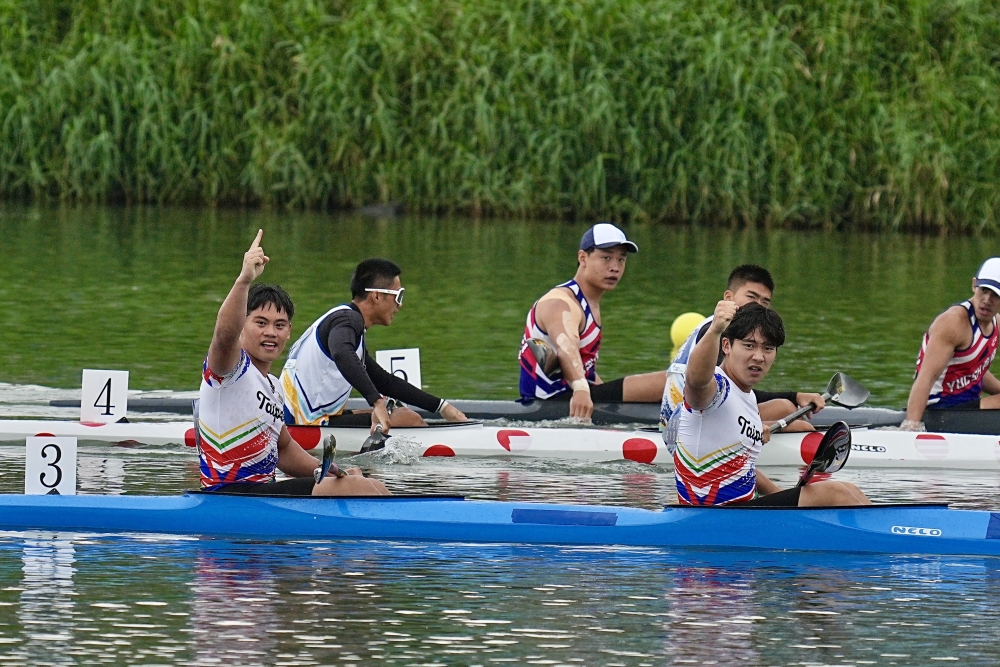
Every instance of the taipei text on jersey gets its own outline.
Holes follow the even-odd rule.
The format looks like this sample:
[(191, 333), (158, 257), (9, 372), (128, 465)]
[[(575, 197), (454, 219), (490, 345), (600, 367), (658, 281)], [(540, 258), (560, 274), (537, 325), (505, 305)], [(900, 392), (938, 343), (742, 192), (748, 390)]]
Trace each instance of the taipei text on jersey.
[(753, 391), (743, 392), (726, 374), (720, 366), (715, 369), (716, 395), (705, 410), (696, 410), (685, 404), (676, 417), (678, 424), (673, 456), (679, 504), (702, 505), (718, 505), (748, 501), (756, 496), (756, 478), (755, 461), (761, 450), (763, 428)]
[(273, 482), (278, 458), (278, 439), (284, 424), (283, 413), (283, 398), (275, 376), (262, 374), (251, 362), (249, 355), (241, 349), (238, 365), (227, 376), (219, 376), (209, 368), (207, 358), (203, 366), (203, 379), (199, 392), (199, 428), (200, 440), (198, 444), (202, 488), (214, 490), (231, 483), (260, 482)]

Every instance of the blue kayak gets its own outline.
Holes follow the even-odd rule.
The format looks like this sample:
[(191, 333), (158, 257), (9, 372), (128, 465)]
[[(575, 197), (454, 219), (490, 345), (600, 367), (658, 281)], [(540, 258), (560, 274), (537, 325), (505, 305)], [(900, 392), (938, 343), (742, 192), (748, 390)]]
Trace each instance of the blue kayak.
[(468, 501), (458, 497), (300, 498), (193, 493), (177, 496), (68, 496), (0, 495), (0, 528), (10, 530), (30, 529), (113, 533), (134, 532), (268, 539), (366, 539), (541, 544), (597, 545), (969, 555), (1000, 555), (1000, 512), (950, 510), (944, 505), (890, 505), (855, 508), (803, 509), (669, 507), (659, 511), (621, 507), (482, 501)]

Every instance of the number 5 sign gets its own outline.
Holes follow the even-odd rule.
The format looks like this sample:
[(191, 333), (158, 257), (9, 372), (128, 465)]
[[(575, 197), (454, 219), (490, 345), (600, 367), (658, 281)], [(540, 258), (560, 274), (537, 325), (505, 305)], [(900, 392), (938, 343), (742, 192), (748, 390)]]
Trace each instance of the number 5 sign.
[(376, 350), (376, 362), (390, 373), (397, 376), (418, 388), (422, 389), (419, 348), (407, 348), (409, 349), (386, 350)]
[(76, 495), (77, 439), (72, 437), (37, 436), (26, 438), (25, 489), (25, 494), (42, 495), (46, 494), (59, 495)]
[(117, 371), (84, 369), (82, 379), (81, 414), (81, 421), (86, 422), (115, 423), (126, 416), (127, 407), (128, 371)]

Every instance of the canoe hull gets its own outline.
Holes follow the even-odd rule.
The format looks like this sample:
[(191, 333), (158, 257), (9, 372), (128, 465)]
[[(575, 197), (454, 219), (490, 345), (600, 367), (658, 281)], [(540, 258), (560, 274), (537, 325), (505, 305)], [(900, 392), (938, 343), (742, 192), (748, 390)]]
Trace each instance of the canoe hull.
[(269, 539), (360, 539), (529, 544), (608, 545), (696, 549), (707, 548), (933, 554), (1000, 555), (1000, 513), (949, 510), (943, 506), (893, 506), (833, 509), (757, 509), (669, 508), (659, 511), (621, 507), (473, 501), (450, 498), (313, 499), (190, 494), (173, 497), (143, 496), (0, 496), (0, 528), (7, 530), (40, 530), (113, 533), (133, 532)]
[[(672, 459), (656, 430), (618, 430), (594, 428), (509, 428), (467, 423), (393, 430), (394, 437), (411, 443), (417, 455), (427, 457), (526, 457), (603, 462), (628, 460), (672, 468)], [(1000, 436), (936, 433), (914, 433), (895, 430), (852, 428), (852, 450), (849, 465), (855, 468), (904, 468), (1000, 470)], [(194, 447), (194, 432), (189, 422), (135, 423), (102, 425), (40, 420), (0, 420), (0, 441), (22, 441), (27, 437), (40, 434), (76, 437), (85, 441), (166, 446), (182, 444)], [(761, 466), (802, 466), (809, 462), (821, 438), (821, 433), (779, 433), (764, 446), (758, 461)], [(291, 426), (289, 431), (306, 449), (314, 449), (326, 433), (336, 436), (340, 456), (357, 453), (368, 434), (367, 428), (324, 428)]]

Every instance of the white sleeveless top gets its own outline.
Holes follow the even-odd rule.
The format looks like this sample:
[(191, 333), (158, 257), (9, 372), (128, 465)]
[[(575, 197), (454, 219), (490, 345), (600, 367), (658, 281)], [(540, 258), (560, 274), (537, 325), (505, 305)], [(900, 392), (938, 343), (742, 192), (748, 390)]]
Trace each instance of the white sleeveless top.
[(687, 362), (698, 341), (697, 335), (704, 325), (712, 321), (714, 317), (710, 316), (697, 325), (680, 347), (677, 352), (667, 370), (663, 396), (661, 400), (660, 423), (660, 428), (666, 432), (667, 426), (684, 401), (683, 395)]
[(762, 437), (763, 429), (754, 392), (743, 392), (719, 366), (715, 369), (716, 394), (709, 406), (702, 410), (694, 410), (684, 403), (677, 417), (676, 445), (672, 449), (679, 504), (716, 505), (752, 500), (756, 494), (756, 477), (755, 462), (763, 445)]
[[(292, 346), (281, 375), (281, 384), (284, 394), (285, 422), (301, 425), (324, 425), (329, 417), (336, 416), (342, 412), (353, 386), (344, 378), (333, 359), (321, 346), (318, 337), (319, 326), (331, 313), (350, 309), (350, 305), (341, 305), (331, 309), (313, 323)], [(364, 353), (364, 333), (359, 340), (356, 353), (363, 363)]]

